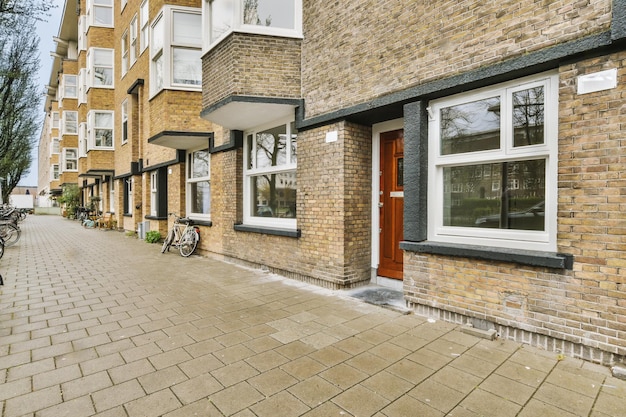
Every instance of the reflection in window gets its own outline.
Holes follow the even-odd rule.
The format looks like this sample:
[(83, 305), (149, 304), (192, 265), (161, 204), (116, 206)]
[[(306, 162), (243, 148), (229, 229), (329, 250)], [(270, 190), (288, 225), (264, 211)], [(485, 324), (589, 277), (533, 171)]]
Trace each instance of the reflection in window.
[(445, 155), (496, 149), (500, 148), (500, 97), (495, 97), (443, 108), (441, 110), (440, 132), (441, 140), (441, 154)]
[[(444, 167), (444, 194), (443, 201), (444, 209), (443, 222), (444, 226), (454, 226), (545, 231), (545, 218), (544, 213), (546, 164), (544, 159), (462, 166)], [(507, 184), (503, 190), (501, 184)]]
[(261, 175), (252, 177), (252, 195), (256, 205), (255, 212), (251, 214), (256, 217), (269, 217), (292, 218), (296, 218), (296, 175), (294, 171), (282, 173)]
[(202, 81), (201, 55), (201, 51), (196, 49), (180, 48), (173, 48), (173, 83), (178, 84), (197, 85), (201, 85)]
[(295, 24), (294, 20), (295, 14), (295, 5), (293, 0), (244, 0), (243, 19), (243, 24), (291, 29), (295, 29)]
[(512, 93), (513, 105), (513, 114), (514, 146), (516, 147), (540, 144), (544, 144), (544, 86), (540, 86)]
[(202, 150), (195, 151), (188, 153), (188, 170), (187, 178), (188, 204), (187, 211), (189, 216), (206, 217), (210, 216), (211, 204), (210, 171), (210, 155), (207, 148)]

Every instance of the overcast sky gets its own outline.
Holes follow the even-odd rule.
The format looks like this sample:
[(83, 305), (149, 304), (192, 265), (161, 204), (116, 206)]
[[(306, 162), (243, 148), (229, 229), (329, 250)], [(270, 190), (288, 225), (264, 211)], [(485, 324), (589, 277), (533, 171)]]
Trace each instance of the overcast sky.
[[(55, 44), (52, 38), (58, 35), (60, 20), (63, 9), (64, 0), (53, 0), (57, 7), (50, 11), (50, 16), (46, 17), (46, 21), (37, 22), (37, 33), (40, 39), (39, 53), (41, 66), (38, 75), (40, 89), (43, 95), (44, 87), (49, 83), (52, 62), (52, 58), (49, 53), (54, 50)], [(26, 186), (37, 186), (38, 178), (37, 179), (38, 171), (38, 148), (39, 134), (38, 134), (33, 151), (33, 161), (28, 175), (22, 177), (19, 185)], [(43, 120), (44, 106), (44, 100), (42, 96), (40, 108)]]

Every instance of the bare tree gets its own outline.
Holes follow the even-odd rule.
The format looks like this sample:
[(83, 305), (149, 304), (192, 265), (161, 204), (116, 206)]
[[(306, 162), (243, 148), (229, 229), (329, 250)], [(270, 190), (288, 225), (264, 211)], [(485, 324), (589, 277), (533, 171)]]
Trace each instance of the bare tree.
[[(30, 16), (16, 14), (11, 22), (20, 26), (20, 30), (12, 31), (6, 29), (0, 30), (0, 177), (4, 178), (5, 183), (2, 189), (3, 201), (8, 201), (8, 196), (18, 183), (22, 176), (26, 174), (32, 161), (31, 153), (36, 139), (36, 135), (40, 125), (40, 102), (43, 92), (38, 89), (36, 76), (39, 65), (38, 45), (39, 40), (35, 32), (34, 24), (35, 20)], [(12, 2), (0, 0), (0, 6), (5, 7)]]
[(48, 16), (51, 9), (55, 7), (52, 0), (0, 0), (0, 28), (6, 29), (8, 27), (12, 26), (16, 23), (16, 19), (22, 16), (26, 16), (36, 20), (43, 20), (45, 16)]

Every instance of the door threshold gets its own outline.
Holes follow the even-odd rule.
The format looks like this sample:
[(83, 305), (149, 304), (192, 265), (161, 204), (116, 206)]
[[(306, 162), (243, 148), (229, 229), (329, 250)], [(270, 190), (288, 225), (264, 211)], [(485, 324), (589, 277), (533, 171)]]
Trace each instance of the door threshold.
[(374, 276), (371, 280), (372, 284), (391, 289), (399, 291), (403, 291), (403, 280), (389, 278), (378, 276)]

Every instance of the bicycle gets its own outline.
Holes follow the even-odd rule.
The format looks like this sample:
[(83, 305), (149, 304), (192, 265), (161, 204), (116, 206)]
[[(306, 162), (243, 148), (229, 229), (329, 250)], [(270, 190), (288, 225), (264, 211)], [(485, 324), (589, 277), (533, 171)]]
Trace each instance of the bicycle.
[(2, 238), (5, 247), (13, 246), (20, 238), (21, 234), (21, 230), (13, 221), (9, 220), (0, 220), (0, 238)]
[(190, 219), (181, 217), (173, 213), (169, 213), (169, 216), (174, 216), (175, 218), (173, 225), (165, 239), (160, 253), (164, 253), (169, 250), (171, 246), (175, 246), (179, 248), (180, 255), (184, 257), (190, 256), (195, 250), (200, 238), (198, 227), (193, 225), (193, 221)]

